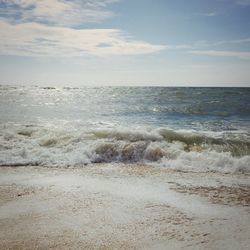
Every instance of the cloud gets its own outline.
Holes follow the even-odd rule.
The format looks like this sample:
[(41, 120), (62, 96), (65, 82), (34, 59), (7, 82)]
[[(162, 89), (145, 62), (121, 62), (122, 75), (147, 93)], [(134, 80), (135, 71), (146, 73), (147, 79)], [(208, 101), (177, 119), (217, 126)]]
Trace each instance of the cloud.
[(193, 54), (200, 55), (215, 56), (226, 57), (232, 57), (246, 60), (250, 60), (250, 52), (246, 51), (227, 51), (209, 50), (193, 50), (188, 52)]
[(69, 1), (65, 0), (0, 0), (0, 16), (4, 18), (13, 23), (34, 22), (59, 26), (73, 26), (78, 24), (94, 22), (98, 22), (111, 17), (115, 14), (106, 7), (116, 2), (119, 2), (119, 0), (73, 0)]
[(211, 12), (209, 13), (205, 13), (204, 15), (208, 17), (212, 17), (217, 15), (216, 12)]
[(190, 50), (198, 50), (198, 51), (202, 49), (209, 48), (217, 47), (223, 45), (235, 45), (246, 44), (250, 43), (250, 38), (245, 38), (241, 39), (231, 40), (212, 41), (201, 40), (197, 41), (192, 44), (186, 44), (172, 45), (168, 45), (167, 49), (171, 49)]
[(23, 0), (0, 0), (0, 54), (10, 55), (31, 56), (75, 57), (87, 55), (103, 56), (118, 55), (132, 55), (152, 53), (166, 48), (165, 46), (151, 44), (143, 41), (139, 41), (127, 36), (119, 29), (78, 29), (83, 23), (98, 22), (115, 15), (107, 8), (112, 4), (121, 0)]
[(245, 38), (243, 39), (231, 40), (227, 40), (215, 42), (212, 44), (215, 46), (217, 46), (225, 44), (239, 44), (250, 43), (250, 38)]
[(141, 41), (136, 40), (126, 35), (119, 29), (75, 29), (67, 27), (53, 27), (37, 23), (12, 24), (0, 19), (0, 54), (5, 55), (34, 56), (72, 57), (76, 57), (90, 55), (100, 56), (123, 55), (135, 55), (153, 53), (165, 49), (166, 47), (162, 45), (156, 45)]
[(210, 12), (206, 13), (202, 13), (201, 15), (207, 17), (212, 17), (217, 15), (217, 13), (215, 12)]
[(237, 0), (236, 3), (242, 6), (250, 6), (250, 0)]

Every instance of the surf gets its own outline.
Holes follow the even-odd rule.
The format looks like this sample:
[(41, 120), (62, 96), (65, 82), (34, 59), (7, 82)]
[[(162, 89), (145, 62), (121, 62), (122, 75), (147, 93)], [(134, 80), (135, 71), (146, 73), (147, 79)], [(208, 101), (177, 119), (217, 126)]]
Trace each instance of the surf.
[(203, 131), (173, 130), (169, 128), (130, 128), (124, 127), (108, 129), (86, 129), (80, 130), (60, 127), (61, 129), (51, 127), (15, 125), (11, 127), (10, 124), (1, 127), (0, 146), (0, 165), (9, 165), (13, 166), (22, 165), (30, 165), (53, 166), (63, 167), (67, 166), (78, 167), (93, 163), (135, 163), (151, 165), (179, 170), (206, 171), (232, 172), (250, 172), (250, 142), (247, 134), (238, 133)]

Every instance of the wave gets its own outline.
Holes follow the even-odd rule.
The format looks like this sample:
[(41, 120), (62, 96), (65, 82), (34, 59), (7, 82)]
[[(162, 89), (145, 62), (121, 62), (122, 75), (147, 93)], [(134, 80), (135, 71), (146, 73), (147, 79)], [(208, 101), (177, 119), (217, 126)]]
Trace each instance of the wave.
[(204, 132), (177, 130), (173, 130), (165, 128), (137, 128), (131, 129), (127, 128), (107, 129), (86, 129), (78, 130), (75, 128), (61, 129), (50, 127), (29, 126), (5, 124), (1, 126), (0, 143), (0, 165), (9, 165), (13, 166), (26, 165), (34, 165), (67, 167), (82, 166), (86, 164), (107, 162), (138, 163), (147, 164), (179, 170), (206, 171), (216, 171), (233, 173), (237, 172), (250, 173), (250, 145), (249, 134), (238, 131), (233, 133), (225, 132), (216, 133), (214, 132)]
[[(183, 144), (185, 151), (195, 151), (214, 150), (218, 152), (230, 152), (234, 156), (239, 156), (250, 155), (250, 142), (248, 138), (244, 138), (238, 134), (237, 135), (233, 134), (226, 134), (222, 137), (213, 137), (205, 134), (201, 134), (192, 132), (177, 132), (173, 130), (167, 129), (157, 129), (159, 130), (144, 131), (116, 130), (108, 130), (94, 131), (93, 134), (96, 138), (100, 138), (128, 141), (132, 142), (141, 141), (164, 141), (169, 143), (180, 142)], [(215, 135), (215, 133), (212, 134)]]

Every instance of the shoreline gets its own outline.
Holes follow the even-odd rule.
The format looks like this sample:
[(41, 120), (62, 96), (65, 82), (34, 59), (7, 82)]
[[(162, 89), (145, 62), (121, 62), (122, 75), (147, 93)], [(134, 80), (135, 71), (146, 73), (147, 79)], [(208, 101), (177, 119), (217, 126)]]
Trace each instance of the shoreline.
[(56, 168), (24, 166), (16, 167), (0, 167), (0, 249), (118, 249), (248, 249), (250, 245), (249, 235), (250, 231), (250, 175), (234, 174), (191, 172), (183, 172), (141, 165), (107, 164), (93, 164), (78, 168)]

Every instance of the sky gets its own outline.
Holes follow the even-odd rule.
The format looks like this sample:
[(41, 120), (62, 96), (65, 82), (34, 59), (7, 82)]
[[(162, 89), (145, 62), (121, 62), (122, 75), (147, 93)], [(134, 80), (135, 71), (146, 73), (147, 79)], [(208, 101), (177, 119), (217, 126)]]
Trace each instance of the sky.
[(140, 86), (245, 86), (250, 87), (250, 0), (70, 0), (0, 0), (0, 84), (79, 86), (125, 85)]

